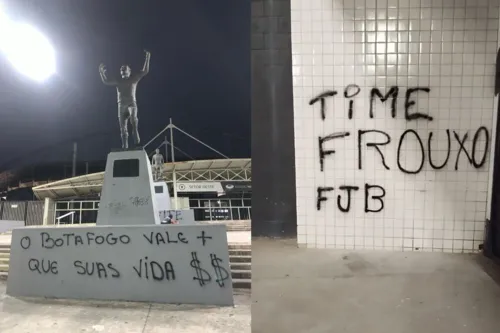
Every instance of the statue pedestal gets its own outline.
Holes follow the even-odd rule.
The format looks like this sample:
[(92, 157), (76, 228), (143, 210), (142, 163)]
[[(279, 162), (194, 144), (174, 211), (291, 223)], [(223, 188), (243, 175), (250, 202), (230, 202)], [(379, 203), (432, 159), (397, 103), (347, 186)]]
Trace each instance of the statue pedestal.
[(25, 228), (14, 229), (12, 236), (9, 275), (6, 294), (13, 296), (153, 302), (226, 305), (233, 306), (233, 290), (226, 227), (222, 225), (159, 225), (159, 217), (150, 163), (144, 149), (112, 152), (108, 155), (96, 226)]
[(226, 225), (153, 225), (131, 226), (99, 226), (87, 227), (83, 225), (76, 227), (19, 228), (13, 230), (12, 239), (7, 294), (14, 297), (38, 297), (171, 303), (224, 305), (233, 306), (233, 291), (226, 229)]
[(151, 166), (146, 153), (142, 148), (134, 150), (127, 150), (112, 152), (108, 154), (101, 195), (96, 224), (99, 226), (108, 225), (152, 225), (160, 223), (156, 204)]

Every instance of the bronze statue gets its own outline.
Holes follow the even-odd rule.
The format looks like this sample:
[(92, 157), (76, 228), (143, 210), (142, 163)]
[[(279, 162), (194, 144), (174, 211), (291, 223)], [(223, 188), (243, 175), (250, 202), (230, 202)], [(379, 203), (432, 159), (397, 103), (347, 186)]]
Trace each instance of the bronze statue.
[(99, 72), (104, 85), (115, 86), (117, 91), (118, 113), (122, 144), (122, 149), (128, 149), (128, 120), (130, 120), (134, 142), (136, 146), (140, 143), (140, 139), (138, 131), (138, 116), (137, 118), (138, 109), (136, 99), (136, 91), (138, 82), (149, 72), (150, 52), (145, 51), (145, 61), (142, 70), (132, 74), (129, 65), (122, 65), (120, 69), (121, 78), (117, 80), (111, 80), (107, 77), (105, 64), (99, 65)]

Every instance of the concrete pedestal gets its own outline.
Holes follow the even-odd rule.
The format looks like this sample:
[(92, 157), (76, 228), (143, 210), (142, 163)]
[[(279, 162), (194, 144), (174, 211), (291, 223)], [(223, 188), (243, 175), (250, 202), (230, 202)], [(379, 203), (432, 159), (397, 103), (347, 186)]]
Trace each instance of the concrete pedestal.
[(225, 225), (196, 225), (186, 226), (176, 225), (122, 226), (22, 228), (13, 230), (7, 293), (12, 296), (113, 300), (222, 305), (233, 305), (233, 294), (226, 229)]
[(139, 225), (144, 224), (149, 225), (160, 224), (155, 196), (151, 167), (146, 152), (142, 149), (112, 152), (108, 155), (104, 177), (98, 214), (96, 223), (98, 226), (105, 225)]

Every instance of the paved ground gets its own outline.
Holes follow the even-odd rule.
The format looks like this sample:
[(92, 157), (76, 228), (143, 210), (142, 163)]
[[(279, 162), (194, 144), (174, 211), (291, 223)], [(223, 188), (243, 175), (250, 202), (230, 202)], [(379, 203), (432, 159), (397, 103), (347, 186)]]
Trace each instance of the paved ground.
[(241, 293), (235, 296), (236, 307), (216, 307), (184, 306), (123, 302), (96, 302), (36, 299), (19, 299), (10, 297), (5, 294), (6, 284), (0, 280), (0, 333), (69, 333), (84, 332), (123, 333), (225, 333), (250, 333), (251, 316), (250, 311), (250, 293)]
[(500, 328), (500, 288), (480, 264), (482, 256), (430, 253), (365, 252), (297, 249), (295, 241), (257, 240), (252, 239), (252, 333), (329, 333), (336, 332), (359, 333), (447, 333), (498, 332)]

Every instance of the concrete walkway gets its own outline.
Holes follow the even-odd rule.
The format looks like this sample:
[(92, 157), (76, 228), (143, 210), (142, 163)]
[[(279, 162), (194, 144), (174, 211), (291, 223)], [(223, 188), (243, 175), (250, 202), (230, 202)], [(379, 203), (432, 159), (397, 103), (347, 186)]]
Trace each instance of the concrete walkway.
[(500, 288), (480, 263), (483, 257), (479, 255), (463, 255), (432, 253), (411, 253), (342, 251), (303, 249), (298, 249), (295, 241), (258, 240), (254, 238), (252, 246), (252, 333), (292, 333), (330, 333), (334, 332), (355, 333), (453, 333), (498, 332), (500, 328)]
[(0, 333), (56, 333), (91, 332), (116, 333), (232, 333), (251, 333), (250, 294), (242, 293), (235, 295), (235, 307), (180, 306), (172, 305), (125, 302), (100, 302), (36, 299), (21, 299), (9, 297), (5, 294), (6, 284), (0, 281)]

